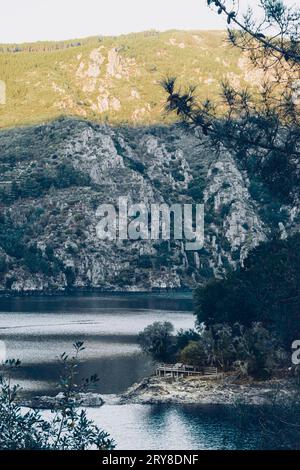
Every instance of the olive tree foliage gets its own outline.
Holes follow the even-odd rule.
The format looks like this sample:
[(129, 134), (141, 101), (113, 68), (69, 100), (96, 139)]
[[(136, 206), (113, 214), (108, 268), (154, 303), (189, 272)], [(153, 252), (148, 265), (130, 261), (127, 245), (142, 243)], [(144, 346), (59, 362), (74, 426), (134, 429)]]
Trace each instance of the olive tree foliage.
[(170, 357), (173, 346), (173, 340), (172, 333), (174, 329), (173, 325), (169, 322), (154, 322), (153, 324), (149, 325), (141, 332), (139, 334), (138, 338), (139, 344), (143, 352), (150, 355), (153, 359), (158, 360), (165, 360)]
[(222, 323), (234, 324), (238, 322), (248, 327), (254, 322), (259, 322), (281, 341), (282, 346), (289, 351), (292, 343), (295, 338), (295, 331), (299, 331), (300, 327), (300, 234), (298, 233), (284, 240), (276, 239), (263, 243), (251, 251), (244, 262), (244, 266), (228, 274), (225, 279), (213, 280), (202, 286), (198, 286), (195, 292), (195, 311), (199, 326), (203, 323), (208, 327), (215, 324)]
[(208, 366), (214, 366), (224, 371), (235, 371), (239, 376), (263, 379), (271, 377), (280, 367), (285, 367), (289, 360), (288, 356), (277, 337), (269, 331), (259, 322), (253, 322), (246, 326), (236, 322), (232, 324), (224, 323), (215, 323), (208, 326), (199, 326), (198, 331), (190, 330), (179, 330), (176, 335), (172, 335), (174, 328), (170, 322), (155, 322), (144, 329), (139, 335), (139, 342), (141, 349), (155, 360), (167, 360), (171, 362), (180, 362), (202, 368)]
[(195, 87), (191, 85), (184, 89), (177, 86), (175, 77), (168, 77), (161, 83), (167, 94), (166, 112), (174, 112), (187, 127), (197, 132), (203, 143), (207, 142), (206, 135), (214, 148), (226, 148), (235, 151), (241, 166), (260, 179), (272, 193), (285, 202), (293, 202), (299, 193), (300, 177), (298, 168), (300, 153), (299, 140), (300, 132), (300, 10), (296, 7), (288, 7), (283, 0), (260, 0), (260, 15), (256, 16), (250, 8), (243, 12), (237, 0), (207, 0), (208, 6), (227, 19), (228, 27), (228, 41), (234, 47), (240, 48), (246, 60), (258, 73), (258, 83), (245, 86), (235, 86), (226, 80), (221, 83), (220, 99), (201, 101), (197, 100)]
[(215, 366), (225, 371), (234, 370), (241, 376), (249, 376), (263, 379), (271, 376), (280, 367), (286, 364), (286, 354), (281, 347), (277, 339), (260, 323), (254, 323), (249, 327), (245, 327), (238, 323), (231, 326), (225, 323), (213, 325), (202, 332), (198, 340), (190, 341), (181, 351), (179, 356), (182, 362), (196, 366)]
[(234, 344), (236, 359), (233, 366), (243, 375), (250, 376), (263, 379), (271, 377), (276, 370), (277, 369), (286, 365), (289, 361), (287, 354), (282, 348), (278, 339), (259, 323), (255, 323), (249, 328), (239, 325), (235, 325), (238, 330), (235, 339)]
[(82, 450), (91, 449), (112, 450), (115, 446), (109, 435), (95, 425), (93, 421), (87, 418), (86, 411), (80, 408), (80, 399), (79, 392), (85, 390), (87, 386), (96, 382), (97, 378), (95, 375), (88, 379), (80, 387), (76, 383), (77, 370), (79, 362), (79, 353), (84, 350), (82, 341), (74, 344), (75, 354), (70, 357), (65, 353), (60, 356), (63, 370), (59, 385), (62, 397), (60, 401), (51, 412), (51, 418), (47, 419), (43, 417), (40, 411), (35, 409), (29, 409), (25, 412), (20, 405), (20, 386), (12, 383), (12, 377), (15, 369), (21, 366), (20, 360), (7, 360), (2, 366), (0, 380), (0, 450), (16, 450), (20, 449), (35, 450)]
[(234, 331), (232, 327), (224, 323), (220, 324), (215, 324), (207, 328), (202, 330), (198, 340), (190, 341), (180, 352), (179, 356), (182, 362), (196, 366), (215, 366), (225, 370), (229, 370), (236, 359), (236, 352), (235, 343), (236, 339)]

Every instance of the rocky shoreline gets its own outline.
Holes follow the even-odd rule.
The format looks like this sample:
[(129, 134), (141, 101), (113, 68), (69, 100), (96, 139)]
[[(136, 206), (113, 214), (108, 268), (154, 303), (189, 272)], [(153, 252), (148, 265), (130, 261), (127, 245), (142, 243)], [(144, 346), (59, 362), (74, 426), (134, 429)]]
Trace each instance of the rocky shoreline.
[(233, 377), (229, 376), (223, 378), (215, 379), (201, 379), (193, 377), (174, 379), (164, 379), (156, 377), (151, 377), (143, 380), (141, 383), (133, 385), (120, 399), (120, 404), (187, 404), (230, 405), (240, 402), (249, 405), (261, 405), (268, 404), (275, 397), (292, 396), (295, 391), (295, 385), (291, 380), (283, 379), (277, 379), (260, 382), (240, 382)]
[[(108, 395), (108, 399), (97, 393), (82, 393), (78, 395), (77, 401), (80, 407), (95, 408), (103, 406), (106, 402), (120, 405), (133, 404), (185, 404), (208, 405), (233, 405), (239, 403), (247, 405), (268, 405), (276, 398), (293, 397), (295, 393), (299, 393), (293, 380), (289, 379), (274, 379), (266, 381), (242, 381), (233, 376), (227, 376), (215, 378), (207, 378), (191, 377), (174, 379), (168, 378), (161, 378), (153, 376), (133, 385), (124, 393), (120, 395)], [(38, 396), (20, 400), (20, 406), (38, 409), (52, 409), (59, 408), (63, 398), (62, 393), (53, 397), (47, 396)]]
[(57, 289), (41, 290), (18, 291), (6, 290), (0, 291), (0, 299), (5, 299), (9, 298), (16, 299), (26, 297), (40, 297), (69, 296), (79, 296), (99, 295), (116, 297), (120, 295), (132, 296), (141, 295), (152, 295), (181, 294), (189, 296), (192, 299), (193, 290), (188, 288), (178, 288), (170, 289), (166, 288), (132, 289), (128, 289), (109, 290), (95, 287), (89, 288), (76, 288), (72, 289), (66, 288)]
[[(24, 407), (36, 409), (54, 409), (58, 408), (62, 405), (64, 397), (62, 393), (60, 393), (55, 396), (35, 396), (31, 398), (25, 398), (20, 400), (20, 405)], [(79, 393), (76, 399), (76, 403), (83, 407), (99, 407), (103, 405), (104, 401), (102, 397), (97, 393)]]

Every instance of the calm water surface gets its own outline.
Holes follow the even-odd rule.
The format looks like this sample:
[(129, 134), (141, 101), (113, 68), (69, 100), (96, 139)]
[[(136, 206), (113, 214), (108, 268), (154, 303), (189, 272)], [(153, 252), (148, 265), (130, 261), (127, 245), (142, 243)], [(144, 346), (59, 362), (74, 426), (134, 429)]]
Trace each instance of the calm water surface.
[[(235, 450), (252, 449), (259, 449), (261, 444), (259, 425), (257, 430), (240, 429), (227, 407), (218, 406), (174, 405), (111, 405), (107, 404), (100, 408), (88, 410), (88, 415), (113, 436), (117, 445), (117, 449), (126, 450), (138, 449), (143, 450), (156, 450), (160, 449), (177, 450), (202, 450), (225, 449)], [(255, 411), (253, 417), (255, 421)]]
[(97, 372), (100, 379), (97, 391), (104, 395), (106, 403), (102, 408), (88, 409), (88, 415), (92, 418), (115, 439), (118, 449), (243, 449), (259, 447), (259, 433), (241, 432), (229, 417), (228, 409), (220, 407), (153, 405), (117, 405), (114, 395), (126, 390), (130, 385), (153, 372), (153, 365), (139, 350), (137, 343), (137, 333), (154, 321), (171, 321), (176, 328), (193, 328), (192, 299), (187, 294), (165, 295), (139, 295), (88, 295), (0, 299), (0, 340), (5, 341), (8, 358), (21, 358), (22, 364), (15, 378), (23, 387), (26, 394), (57, 394), (55, 386), (61, 369), (58, 358), (63, 351), (70, 352), (73, 341), (84, 340), (86, 345), (80, 370), (82, 378)]
[(176, 328), (193, 328), (194, 322), (191, 298), (187, 295), (164, 295), (137, 294), (114, 296), (105, 295), (39, 297), (0, 299), (0, 340), (5, 341), (8, 358), (19, 358), (23, 363), (17, 374), (16, 378), (26, 391), (38, 394), (55, 394), (55, 387), (61, 368), (58, 358), (64, 352), (72, 352), (72, 343), (78, 340), (84, 340), (86, 349), (82, 355), (83, 361), (80, 367), (80, 376), (86, 377), (97, 372), (100, 380), (95, 391), (107, 394), (119, 393), (127, 389), (130, 385), (144, 377), (153, 371), (153, 364), (140, 351), (137, 344), (137, 333), (154, 321), (171, 321)]

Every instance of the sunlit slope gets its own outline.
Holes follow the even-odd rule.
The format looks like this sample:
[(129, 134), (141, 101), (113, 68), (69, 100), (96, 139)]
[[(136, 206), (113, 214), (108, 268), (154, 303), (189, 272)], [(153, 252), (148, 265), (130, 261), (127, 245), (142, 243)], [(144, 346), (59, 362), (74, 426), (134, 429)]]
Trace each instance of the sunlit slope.
[(4, 127), (41, 122), (63, 115), (81, 116), (98, 121), (108, 120), (113, 123), (143, 124), (161, 122), (172, 118), (163, 116), (164, 94), (159, 84), (160, 80), (167, 75), (177, 75), (182, 83), (195, 84), (201, 98), (212, 97), (218, 92), (220, 81), (225, 78), (240, 84), (249, 79), (244, 60), (239, 51), (233, 48), (227, 43), (226, 32), (214, 31), (193, 31), (189, 32), (171, 31), (160, 33), (151, 31), (116, 37), (97, 37), (60, 43), (40, 43), (17, 45), (0, 45), (0, 79), (6, 83), (7, 96), (6, 105), (0, 105), (0, 126)]

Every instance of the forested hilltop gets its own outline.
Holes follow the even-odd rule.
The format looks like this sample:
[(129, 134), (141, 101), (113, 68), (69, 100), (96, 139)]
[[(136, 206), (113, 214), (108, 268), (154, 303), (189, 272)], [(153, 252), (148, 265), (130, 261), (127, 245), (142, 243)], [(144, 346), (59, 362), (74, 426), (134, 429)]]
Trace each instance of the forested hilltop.
[(149, 124), (173, 121), (162, 113), (165, 96), (159, 82), (167, 75), (178, 75), (183, 83), (190, 82), (197, 86), (200, 99), (218, 93), (220, 80), (229, 79), (236, 83), (253, 85), (257, 80), (256, 74), (252, 72), (249, 59), (227, 43), (226, 31), (171, 31), (159, 33), (154, 30), (116, 37), (97, 37), (61, 42), (52, 42), (15, 45), (0, 45), (0, 80), (5, 82), (7, 95), (6, 106), (0, 105), (0, 126), (4, 127), (43, 122), (57, 117), (63, 114), (82, 117), (103, 122), (107, 119), (112, 123)]

